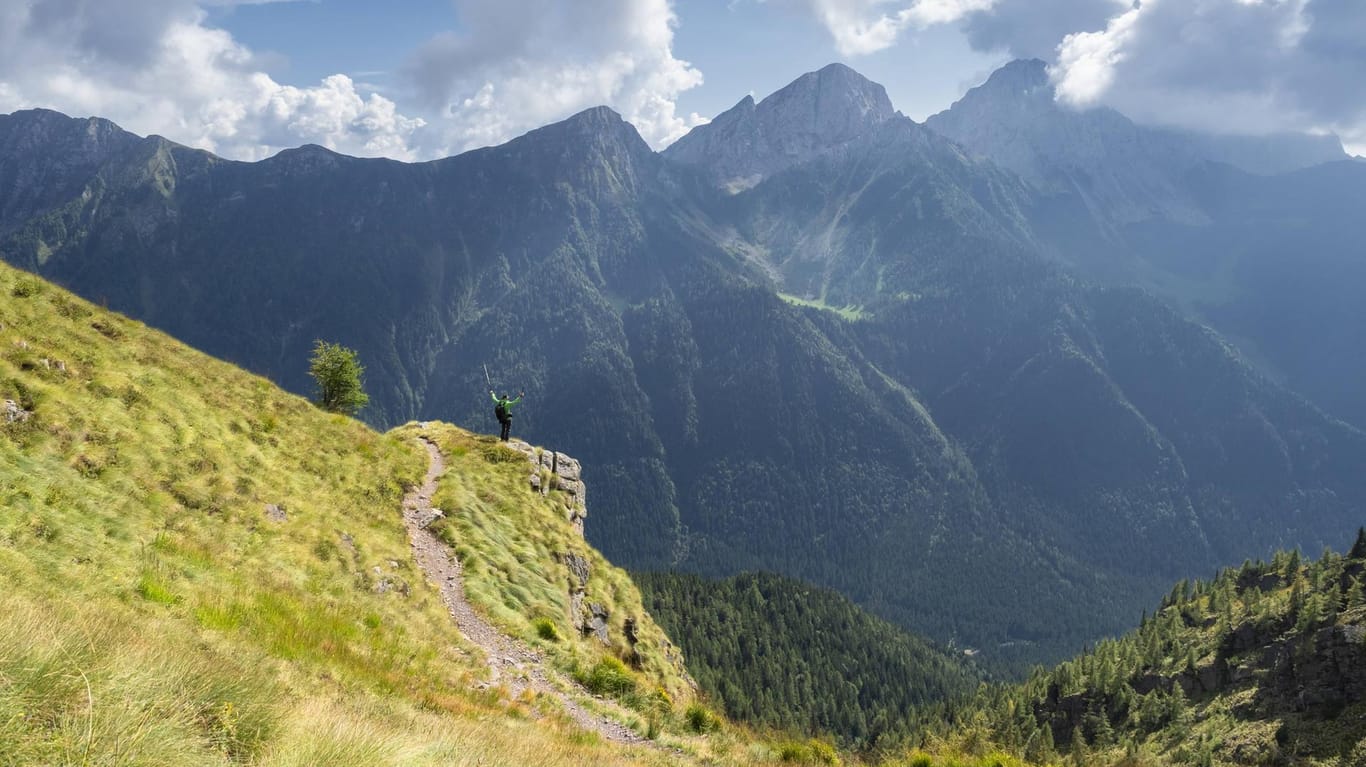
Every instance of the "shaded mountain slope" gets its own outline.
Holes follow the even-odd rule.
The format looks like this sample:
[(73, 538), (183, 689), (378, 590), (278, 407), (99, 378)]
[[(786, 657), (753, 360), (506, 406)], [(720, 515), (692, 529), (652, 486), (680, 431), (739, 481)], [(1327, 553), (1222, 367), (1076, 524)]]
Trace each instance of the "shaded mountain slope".
[(1112, 284), (1141, 285), (1234, 339), (1261, 368), (1341, 418), (1366, 426), (1366, 396), (1352, 384), (1364, 371), (1366, 348), (1358, 329), (1366, 325), (1360, 297), (1366, 286), (1361, 257), (1362, 225), (1356, 211), (1366, 204), (1366, 164), (1349, 160), (1333, 136), (1212, 136), (1137, 125), (1109, 108), (1074, 111), (1058, 104), (1043, 61), (1017, 61), (1006, 65), (949, 109), (928, 119), (927, 126), (960, 143), (970, 151), (1019, 174), (1038, 195), (1029, 218), (1040, 242), (1083, 276)]

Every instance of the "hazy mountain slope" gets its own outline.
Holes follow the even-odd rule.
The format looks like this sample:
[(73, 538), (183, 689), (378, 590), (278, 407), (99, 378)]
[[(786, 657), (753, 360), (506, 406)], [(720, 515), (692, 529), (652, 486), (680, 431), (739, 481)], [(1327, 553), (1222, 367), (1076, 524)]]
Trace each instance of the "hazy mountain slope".
[(1045, 195), (1079, 199), (1095, 220), (1113, 234), (1125, 226), (1155, 218), (1186, 223), (1203, 223), (1207, 216), (1184, 178), (1186, 173), (1210, 162), (1227, 163), (1255, 173), (1279, 173), (1348, 158), (1337, 138), (1287, 135), (1260, 137), (1221, 136), (1142, 126), (1110, 108), (1075, 110), (1058, 103), (1044, 62), (1035, 59), (1009, 62), (945, 111), (927, 118), (926, 127), (1017, 174)]
[(1366, 238), (1366, 224), (1358, 212), (1366, 200), (1366, 163), (1338, 162), (1275, 177), (1257, 177), (1214, 166), (1191, 178), (1213, 220), (1207, 227), (1189, 227), (1157, 221), (1130, 233), (1135, 250), (1156, 268), (1173, 276), (1166, 280), (1176, 294), (1185, 294), (1195, 309), (1215, 326), (1251, 348), (1274, 374), (1327, 409), (1359, 426), (1366, 423), (1366, 394), (1354, 383), (1366, 374), (1366, 302), (1359, 300), (1366, 287), (1366, 262), (1360, 245)]
[(1107, 230), (1155, 216), (1183, 221), (1203, 221), (1204, 216), (1180, 181), (1183, 171), (1201, 159), (1171, 134), (1155, 132), (1136, 125), (1114, 110), (1103, 108), (1084, 111), (1072, 111), (1054, 102), (1054, 91), (1042, 61), (1014, 61), (995, 71), (985, 83), (971, 90), (948, 110), (928, 118), (926, 127), (1016, 173), (1043, 194), (1080, 200), (1087, 212)]
[(927, 126), (963, 144), (967, 149), (1021, 175), (1040, 195), (1028, 212), (1037, 239), (1085, 276), (1114, 284), (1141, 284), (1233, 338), (1263, 369), (1340, 417), (1366, 426), (1366, 394), (1350, 383), (1366, 371), (1366, 347), (1358, 330), (1366, 321), (1359, 296), (1366, 288), (1366, 274), (1362, 273), (1360, 207), (1366, 204), (1366, 165), (1349, 161), (1334, 136), (1218, 136), (1140, 126), (1108, 108), (1077, 112), (1057, 104), (1042, 61), (1016, 61), (1005, 66), (947, 110), (928, 119)]

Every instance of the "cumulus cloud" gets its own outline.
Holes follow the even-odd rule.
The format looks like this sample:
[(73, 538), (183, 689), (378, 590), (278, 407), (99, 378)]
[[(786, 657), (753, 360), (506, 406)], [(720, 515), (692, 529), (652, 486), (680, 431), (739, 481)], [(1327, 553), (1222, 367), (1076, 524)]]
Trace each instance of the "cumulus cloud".
[(351, 154), (412, 158), (417, 154), (411, 140), (424, 121), (400, 114), (394, 102), (378, 94), (362, 94), (348, 77), (334, 74), (315, 86), (303, 88), (280, 84), (262, 71), (253, 53), (222, 30), (205, 26), (205, 14), (193, 0), (20, 0), (0, 8), (0, 113), (39, 105), (73, 114), (106, 116), (138, 133), (156, 133), (236, 159), (256, 159), (300, 143), (314, 142)]
[(971, 14), (990, 9), (998, 0), (916, 0), (912, 2), (899, 2), (895, 0), (809, 0), (813, 11), (832, 36), (839, 51), (846, 56), (865, 55), (890, 47), (904, 30), (955, 22)]
[(1287, 130), (1333, 131), (1359, 151), (1366, 142), (1366, 22), (1366, 5), (1357, 0), (1147, 0), (1113, 17), (1102, 31), (1073, 33), (1062, 40), (1052, 74), (1061, 100), (1077, 106), (1110, 105), (1140, 121), (1172, 124), (1222, 132), (1258, 133)]
[(1109, 19), (1133, 7), (1133, 0), (999, 0), (986, 12), (972, 13), (963, 20), (962, 28), (972, 46), (981, 51), (1004, 51), (1016, 58), (1036, 58), (1052, 60), (1061, 41), (1067, 34), (1104, 30)]
[(696, 115), (679, 115), (676, 106), (677, 95), (702, 83), (702, 75), (694, 66), (673, 56), (672, 43), (676, 20), (669, 0), (509, 0), (493, 3), (478, 0), (455, 0), (461, 29), (433, 37), (413, 56), (407, 76), (429, 107), (441, 111), (442, 150), (452, 151), (501, 142), (517, 134), (588, 107), (605, 104), (619, 110), (654, 147), (664, 146), (704, 120)]

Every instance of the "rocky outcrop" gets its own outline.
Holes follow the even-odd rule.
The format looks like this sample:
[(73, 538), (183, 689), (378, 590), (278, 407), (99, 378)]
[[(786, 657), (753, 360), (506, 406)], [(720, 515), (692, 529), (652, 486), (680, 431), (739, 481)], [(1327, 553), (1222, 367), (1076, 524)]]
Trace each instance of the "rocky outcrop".
[[(1272, 720), (1294, 714), (1303, 719), (1331, 719), (1349, 707), (1366, 701), (1366, 610), (1357, 608), (1337, 616), (1331, 624), (1298, 632), (1289, 619), (1258, 624), (1248, 620), (1231, 629), (1213, 655), (1177, 673), (1161, 673), (1149, 668), (1127, 680), (1130, 688), (1138, 696), (1179, 693), (1194, 702), (1222, 696), (1231, 701), (1234, 717), (1243, 720)], [(1064, 695), (1056, 683), (1050, 686), (1044, 698), (1033, 705), (1036, 721), (1051, 726), (1055, 743), (1068, 744), (1078, 728), (1090, 740), (1095, 736), (1094, 725), (1105, 716), (1115, 728), (1121, 726), (1126, 716), (1126, 696), (1108, 695), (1092, 689)], [(1254, 586), (1263, 582), (1260, 574), (1247, 582)]]
[(22, 408), (19, 404), (12, 400), (4, 400), (3, 408), (5, 423), (9, 424), (25, 422), (31, 417), (32, 413)]
[(1294, 641), (1273, 645), (1263, 654), (1268, 682), (1259, 689), (1259, 703), (1266, 708), (1278, 712), (1304, 712), (1310, 714), (1331, 714), (1366, 700), (1366, 626), (1359, 623), (1347, 623), (1323, 627)]
[(520, 440), (510, 440), (507, 446), (526, 455), (532, 466), (529, 479), (530, 488), (546, 497), (556, 491), (563, 503), (566, 518), (582, 536), (584, 529), (584, 521), (587, 515), (586, 502), (586, 487), (582, 479), (582, 468), (579, 461), (563, 453), (538, 448)]
[[(531, 468), (528, 480), (530, 488), (544, 496), (559, 499), (567, 519), (581, 537), (584, 532), (584, 521), (586, 517), (586, 489), (582, 477), (582, 467), (579, 461), (565, 454), (536, 447), (520, 440), (511, 440), (505, 445), (527, 456)], [(584, 637), (593, 636), (605, 645), (612, 644), (610, 608), (599, 603), (587, 601), (588, 585), (592, 576), (592, 565), (588, 558), (572, 550), (558, 556), (566, 570), (570, 603), (570, 616), (574, 626)], [(627, 618), (623, 628), (626, 641), (633, 648), (635, 643), (634, 620)]]

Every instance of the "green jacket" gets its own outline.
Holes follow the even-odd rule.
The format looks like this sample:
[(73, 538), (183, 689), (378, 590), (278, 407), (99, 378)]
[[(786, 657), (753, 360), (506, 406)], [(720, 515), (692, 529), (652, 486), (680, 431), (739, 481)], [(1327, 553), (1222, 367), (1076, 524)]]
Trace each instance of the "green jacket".
[(523, 397), (520, 395), (515, 399), (500, 398), (490, 390), (490, 395), (493, 402), (503, 404), (507, 417), (511, 418), (512, 414), (512, 408), (522, 401)]

